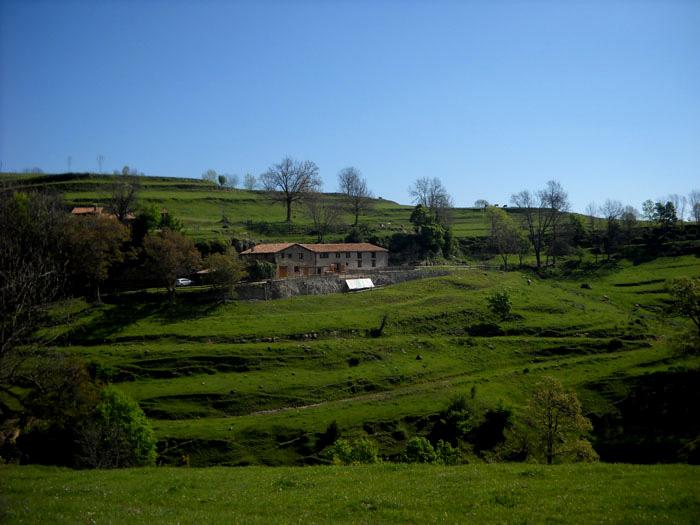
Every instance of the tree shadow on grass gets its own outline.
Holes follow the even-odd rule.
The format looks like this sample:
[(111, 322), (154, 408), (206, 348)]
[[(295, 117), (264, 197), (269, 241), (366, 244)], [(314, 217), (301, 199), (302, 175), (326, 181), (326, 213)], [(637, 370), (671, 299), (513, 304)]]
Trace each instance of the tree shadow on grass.
[[(219, 296), (207, 291), (177, 294), (174, 304), (171, 304), (167, 293), (154, 293), (142, 292), (109, 296), (104, 298), (105, 307), (93, 314), (93, 318), (86, 323), (81, 325), (67, 335), (66, 339), (74, 344), (98, 344), (110, 339), (119, 338), (127, 327), (145, 319), (163, 325), (175, 324), (183, 321), (207, 317), (220, 307), (221, 303)], [(136, 339), (153, 338), (153, 336), (143, 336), (135, 335), (126, 339)], [(166, 335), (156, 337), (167, 337)]]

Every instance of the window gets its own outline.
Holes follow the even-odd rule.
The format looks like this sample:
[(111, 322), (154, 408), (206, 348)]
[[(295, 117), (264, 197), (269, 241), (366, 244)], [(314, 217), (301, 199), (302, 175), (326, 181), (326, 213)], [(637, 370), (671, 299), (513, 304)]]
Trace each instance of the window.
[(350, 252), (345, 252), (346, 258), (350, 258)]
[(340, 252), (336, 252), (335, 256), (336, 258), (340, 258)]
[(321, 253), (320, 256), (320, 258), (324, 258), (325, 259), (329, 258), (329, 254), (327, 253)]
[(372, 260), (371, 262), (371, 266), (374, 267), (376, 267), (376, 260)]
[(299, 259), (302, 260), (304, 259), (304, 254), (302, 253), (297, 254), (299, 255)]
[(362, 261), (360, 260), (358, 260), (357, 265), (358, 268), (361, 268), (362, 266)]
[(372, 259), (376, 259), (376, 252), (371, 252), (371, 257)]
[(362, 252), (357, 252), (357, 258), (360, 259), (362, 258)]
[(319, 267), (317, 269), (317, 274), (321, 275), (320, 274), (322, 273), (322, 269), (323, 268)]
[(294, 267), (294, 272), (297, 273), (299, 272), (299, 267), (297, 266)]

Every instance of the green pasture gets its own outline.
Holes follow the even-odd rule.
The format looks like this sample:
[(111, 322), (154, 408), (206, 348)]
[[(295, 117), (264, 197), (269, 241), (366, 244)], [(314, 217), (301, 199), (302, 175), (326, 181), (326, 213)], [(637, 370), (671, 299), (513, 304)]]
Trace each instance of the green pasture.
[(697, 523), (700, 518), (700, 470), (697, 466), (677, 465), (656, 466), (585, 464), (546, 467), (526, 464), (496, 465), (469, 465), (448, 467), (381, 464), (358, 467), (211, 468), (207, 469), (160, 468), (107, 471), (72, 471), (59, 468), (0, 466), (0, 518), (6, 523), (82, 522), (89, 523), (465, 523)]

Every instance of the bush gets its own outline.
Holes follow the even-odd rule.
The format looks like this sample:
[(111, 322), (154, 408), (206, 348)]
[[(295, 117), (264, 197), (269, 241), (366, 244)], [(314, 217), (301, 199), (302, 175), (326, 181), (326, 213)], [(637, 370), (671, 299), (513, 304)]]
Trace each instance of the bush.
[(412, 463), (435, 463), (437, 459), (437, 455), (433, 447), (427, 439), (423, 437), (412, 437), (406, 445), (404, 452), (399, 459), (401, 462)]
[(83, 424), (79, 432), (78, 442), (81, 448), (80, 459), (85, 466), (96, 468), (116, 468), (155, 464), (156, 456), (156, 442), (151, 425), (138, 404), (129, 396), (109, 386), (101, 392), (100, 398), (91, 418)]
[(377, 446), (368, 440), (364, 439), (356, 440), (351, 445), (349, 441), (341, 439), (337, 441), (329, 448), (328, 455), (334, 463), (338, 464), (353, 465), (377, 463)]
[(248, 271), (250, 278), (255, 281), (270, 279), (274, 278), (277, 272), (277, 268), (276, 264), (270, 262), (264, 261), (257, 261), (252, 265), (251, 265)]
[(502, 321), (509, 319), (512, 306), (508, 292), (506, 291), (500, 293), (496, 292), (491, 296), (486, 299), (489, 305), (489, 309), (495, 314), (499, 316)]

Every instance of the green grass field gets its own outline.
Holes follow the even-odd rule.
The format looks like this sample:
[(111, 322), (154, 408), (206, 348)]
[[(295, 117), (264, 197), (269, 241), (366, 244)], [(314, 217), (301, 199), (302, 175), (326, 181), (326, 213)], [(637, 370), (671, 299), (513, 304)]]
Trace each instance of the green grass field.
[(362, 467), (211, 468), (207, 469), (132, 469), (117, 471), (72, 471), (54, 468), (2, 466), (0, 472), (2, 478), (0, 518), (7, 523), (83, 522), (90, 523), (490, 523), (697, 523), (700, 518), (700, 468), (695, 466), (573, 465), (547, 467), (521, 464), (444, 467), (381, 464)]
[[(286, 523), (497, 522), (698, 522), (699, 517), (699, 470), (689, 466), (576, 465), (547, 468), (527, 464), (489, 465), (474, 451), (463, 451), (470, 464), (457, 467), (411, 467), (388, 463), (367, 467), (297, 467), (327, 462), (319, 438), (335, 420), (343, 437), (372, 439), (385, 461), (402, 451), (409, 438), (427, 434), (454, 394), (475, 392), (476, 400), (487, 409), (503, 404), (518, 412), (543, 376), (552, 375), (577, 392), (586, 414), (596, 426), (591, 441), (605, 461), (669, 462), (693, 456), (700, 430), (692, 399), (697, 399), (700, 356), (677, 354), (675, 342), (692, 328), (690, 321), (669, 316), (665, 280), (679, 276), (700, 277), (700, 258), (690, 255), (658, 258), (639, 264), (626, 260), (580, 266), (576, 271), (540, 278), (531, 271), (457, 270), (446, 276), (413, 281), (360, 293), (220, 304), (202, 289), (181, 290), (174, 305), (158, 290), (106, 295), (98, 308), (76, 298), (72, 323), (50, 328), (58, 347), (81, 355), (101, 376), (135, 398), (151, 419), (157, 437), (161, 468), (103, 472), (74, 471), (37, 467), (0, 466), (0, 494), (7, 521), (184, 522)], [(257, 221), (282, 223), (284, 208), (270, 206), (258, 192), (227, 191), (201, 181), (149, 178), (143, 182), (142, 199), (162, 205), (184, 221), (190, 235), (202, 238), (241, 236)], [(73, 205), (103, 200), (110, 177), (94, 177), (81, 180), (23, 177), (24, 184), (56, 186)], [(388, 235), (408, 223), (411, 207), (378, 200), (375, 210), (361, 220), (376, 226), (392, 222)], [(462, 238), (486, 233), (484, 213), (466, 208), (455, 211), (456, 235)], [(487, 297), (505, 289), (511, 295), (514, 317), (502, 322), (488, 310)], [(389, 322), (381, 338), (367, 335), (387, 314)], [(311, 240), (302, 228), (289, 235), (266, 240)], [(170, 468), (182, 464), (185, 457), (191, 466), (242, 466), (236, 469)], [(222, 210), (232, 224), (223, 229)], [(300, 213), (295, 220), (309, 226)]]

